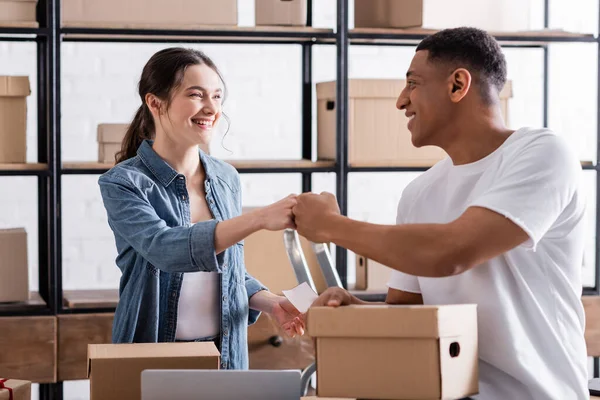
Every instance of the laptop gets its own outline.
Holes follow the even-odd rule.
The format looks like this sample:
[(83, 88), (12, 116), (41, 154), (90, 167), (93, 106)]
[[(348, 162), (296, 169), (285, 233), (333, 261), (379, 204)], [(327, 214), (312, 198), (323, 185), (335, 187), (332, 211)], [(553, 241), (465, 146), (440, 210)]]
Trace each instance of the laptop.
[(142, 400), (163, 400), (167, 399), (180, 400), (261, 400), (271, 399), (278, 400), (300, 400), (301, 388), (301, 372), (296, 370), (160, 370), (143, 370), (141, 376), (141, 386)]

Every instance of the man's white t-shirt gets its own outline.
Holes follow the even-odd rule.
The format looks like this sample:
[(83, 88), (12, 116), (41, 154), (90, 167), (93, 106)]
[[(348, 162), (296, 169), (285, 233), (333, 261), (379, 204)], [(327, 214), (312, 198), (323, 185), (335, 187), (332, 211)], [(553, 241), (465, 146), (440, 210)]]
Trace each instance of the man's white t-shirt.
[(478, 313), (480, 394), (474, 398), (485, 400), (555, 400), (589, 399), (586, 348), (584, 337), (585, 316), (581, 300), (582, 290), (581, 273), (584, 244), (584, 195), (580, 187), (581, 164), (562, 139), (546, 129), (523, 128), (516, 131), (493, 153), (475, 163), (454, 166), (450, 158), (444, 159), (411, 183), (403, 192), (398, 208), (397, 222), (401, 224), (424, 223), (448, 223), (459, 217), (467, 208), (475, 206), (490, 209), (508, 218), (523, 229), (530, 237), (526, 243), (459, 275), (443, 278), (415, 277), (394, 270), (389, 283), (390, 288), (422, 294), (425, 304), (478, 304)]

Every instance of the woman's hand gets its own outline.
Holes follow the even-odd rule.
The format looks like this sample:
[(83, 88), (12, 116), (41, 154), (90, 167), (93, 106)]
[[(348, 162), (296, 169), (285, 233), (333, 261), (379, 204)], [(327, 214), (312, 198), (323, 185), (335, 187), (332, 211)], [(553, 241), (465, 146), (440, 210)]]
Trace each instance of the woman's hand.
[(295, 225), (293, 217), (292, 209), (297, 205), (296, 194), (292, 194), (277, 202), (256, 211), (258, 213), (261, 223), (261, 228), (271, 231), (278, 231), (290, 228), (291, 229), (295, 229)]

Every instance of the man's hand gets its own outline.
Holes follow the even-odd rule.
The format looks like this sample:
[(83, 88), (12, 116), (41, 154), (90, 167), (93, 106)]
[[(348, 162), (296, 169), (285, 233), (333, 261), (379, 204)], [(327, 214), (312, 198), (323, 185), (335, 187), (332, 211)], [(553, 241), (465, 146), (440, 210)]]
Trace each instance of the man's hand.
[(304, 334), (305, 324), (300, 312), (291, 304), (291, 302), (281, 295), (279, 301), (274, 304), (271, 313), (285, 332), (287, 334), (292, 337)]
[(336, 307), (347, 305), (356, 304), (362, 304), (363, 302), (359, 299), (351, 295), (347, 290), (341, 288), (333, 287), (325, 290), (313, 303), (310, 307), (317, 307), (321, 306)]
[(320, 194), (304, 193), (297, 197), (297, 205), (292, 209), (297, 230), (300, 235), (315, 243), (326, 243), (330, 241), (329, 235), (330, 223), (331, 219), (340, 215), (340, 211), (335, 196), (330, 193), (324, 192)]

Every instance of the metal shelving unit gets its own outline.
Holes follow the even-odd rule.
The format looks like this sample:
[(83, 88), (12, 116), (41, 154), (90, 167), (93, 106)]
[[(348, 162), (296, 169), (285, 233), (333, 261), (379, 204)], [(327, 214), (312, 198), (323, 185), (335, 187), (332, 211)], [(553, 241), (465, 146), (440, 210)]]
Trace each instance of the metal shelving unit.
[[(207, 27), (180, 30), (168, 28), (160, 29), (143, 27), (132, 29), (109, 27), (61, 27), (60, 0), (40, 0), (38, 4), (38, 26), (0, 26), (0, 41), (35, 41), (37, 46), (38, 163), (22, 164), (0, 164), (0, 176), (37, 176), (38, 186), (39, 252), (39, 292), (32, 293), (30, 302), (0, 305), (0, 316), (58, 315), (63, 314), (111, 312), (115, 307), (101, 304), (78, 307), (64, 300), (62, 282), (61, 180), (63, 175), (95, 175), (105, 172), (111, 165), (88, 162), (63, 164), (61, 158), (61, 44), (65, 41), (132, 43), (142, 42), (169, 43), (287, 44), (302, 46), (302, 98), (300, 106), (302, 113), (302, 159), (297, 161), (230, 161), (241, 173), (300, 173), (302, 177), (302, 191), (312, 190), (312, 173), (331, 172), (336, 174), (336, 193), (342, 214), (348, 214), (348, 174), (356, 172), (421, 172), (429, 169), (427, 165), (388, 166), (384, 165), (349, 165), (348, 160), (348, 81), (349, 47), (353, 45), (386, 46), (413, 46), (433, 31), (421, 29), (389, 30), (381, 29), (348, 29), (348, 0), (337, 0), (337, 25), (335, 30), (312, 28), (312, 0), (308, 0), (308, 16), (307, 27), (298, 28), (268, 27), (245, 28), (229, 27)], [(313, 80), (312, 71), (312, 45), (336, 45), (337, 79), (336, 137), (338, 145), (335, 161), (312, 161)], [(548, 119), (548, 45), (552, 43), (596, 43), (600, 55), (600, 42), (598, 36), (557, 31), (544, 30), (540, 31), (494, 34), (504, 47), (517, 48), (543, 48), (544, 89), (543, 104), (544, 109), (543, 120), (546, 126)], [(40, 385), (40, 400), (58, 400), (63, 398), (62, 382)], [(343, 285), (347, 287), (347, 250), (336, 247), (336, 266)], [(596, 171), (597, 193), (596, 212), (596, 231), (600, 231), (600, 176), (598, 164), (584, 163), (582, 169)], [(594, 287), (583, 290), (585, 295), (598, 295), (600, 286), (600, 249), (596, 246), (596, 277)], [(549, 0), (545, 0), (545, 27), (549, 27), (548, 10)], [(600, 122), (597, 129), (598, 154), (600, 154)], [(598, 92), (600, 95), (600, 57), (598, 63)], [(594, 375), (598, 376), (598, 362), (596, 358)]]

